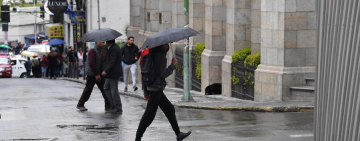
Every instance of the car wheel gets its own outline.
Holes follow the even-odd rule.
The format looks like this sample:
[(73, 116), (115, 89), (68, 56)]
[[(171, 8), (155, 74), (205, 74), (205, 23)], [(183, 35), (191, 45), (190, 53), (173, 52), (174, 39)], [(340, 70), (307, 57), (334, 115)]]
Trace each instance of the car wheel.
[(22, 73), (20, 76), (20, 78), (24, 78), (24, 77), (26, 74), (27, 73)]

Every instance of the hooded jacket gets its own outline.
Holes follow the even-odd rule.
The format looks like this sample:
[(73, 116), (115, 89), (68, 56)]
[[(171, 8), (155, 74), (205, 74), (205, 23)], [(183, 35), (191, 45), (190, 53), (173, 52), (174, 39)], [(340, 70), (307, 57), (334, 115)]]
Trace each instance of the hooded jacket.
[(176, 68), (174, 64), (172, 63), (166, 68), (167, 61), (166, 54), (167, 53), (169, 49), (165, 51), (162, 47), (154, 47), (156, 48), (152, 48), (149, 53), (153, 53), (154, 57), (153, 61), (157, 67), (154, 69), (158, 69), (157, 72), (159, 73), (156, 80), (153, 85), (147, 87), (147, 90), (150, 91), (157, 91), (164, 90), (166, 86), (166, 83), (165, 78), (166, 78), (172, 74), (175, 69)]

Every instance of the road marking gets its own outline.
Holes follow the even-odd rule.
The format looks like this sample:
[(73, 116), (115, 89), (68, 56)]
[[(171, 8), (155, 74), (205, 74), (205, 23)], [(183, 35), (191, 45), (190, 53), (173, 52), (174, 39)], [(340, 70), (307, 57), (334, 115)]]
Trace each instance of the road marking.
[(313, 137), (313, 134), (300, 134), (298, 135), (290, 135), (291, 138), (295, 138), (308, 137)]

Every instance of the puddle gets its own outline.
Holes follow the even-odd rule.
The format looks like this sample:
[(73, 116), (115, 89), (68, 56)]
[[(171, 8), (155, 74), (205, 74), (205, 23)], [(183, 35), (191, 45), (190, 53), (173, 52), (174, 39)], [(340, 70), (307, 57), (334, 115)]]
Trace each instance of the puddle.
[(67, 129), (73, 129), (83, 131), (90, 132), (101, 133), (114, 134), (118, 134), (118, 129), (120, 128), (116, 127), (108, 126), (104, 125), (106, 126), (92, 125), (57, 125), (58, 128)]
[(52, 138), (54, 139), (48, 138), (38, 138), (30, 139), (32, 138), (29, 139), (23, 138), (21, 139), (12, 139), (12, 141), (56, 141), (59, 139), (57, 138)]

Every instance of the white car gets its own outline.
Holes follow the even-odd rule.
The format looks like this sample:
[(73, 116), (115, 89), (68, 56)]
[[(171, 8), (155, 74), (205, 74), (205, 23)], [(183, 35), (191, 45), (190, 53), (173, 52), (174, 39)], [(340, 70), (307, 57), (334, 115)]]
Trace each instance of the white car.
[(23, 58), (18, 57), (16, 58), (11, 58), (12, 72), (12, 77), (18, 77), (22, 78), (26, 77), (26, 69), (24, 65), (27, 60)]

